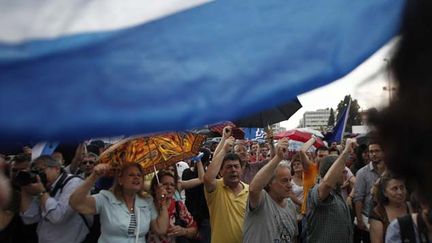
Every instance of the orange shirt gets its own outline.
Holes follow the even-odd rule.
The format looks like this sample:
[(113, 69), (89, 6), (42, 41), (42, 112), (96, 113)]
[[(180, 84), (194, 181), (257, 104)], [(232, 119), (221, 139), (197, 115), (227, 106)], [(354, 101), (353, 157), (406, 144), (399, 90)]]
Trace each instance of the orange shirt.
[(306, 213), (307, 201), (308, 194), (310, 189), (315, 185), (317, 176), (318, 176), (318, 165), (315, 163), (311, 163), (308, 167), (303, 173), (303, 194), (304, 196), (302, 205), (301, 209), (301, 213), (304, 215)]

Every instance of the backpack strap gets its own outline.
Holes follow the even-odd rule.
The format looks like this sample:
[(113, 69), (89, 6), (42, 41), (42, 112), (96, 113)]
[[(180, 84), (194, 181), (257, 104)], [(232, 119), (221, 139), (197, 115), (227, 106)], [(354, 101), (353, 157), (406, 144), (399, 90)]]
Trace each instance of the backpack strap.
[(64, 186), (63, 184), (68, 175), (67, 173), (62, 173), (59, 180), (56, 184), (54, 188), (49, 192), (50, 196), (50, 197), (54, 197), (59, 189)]
[(400, 227), (400, 233), (401, 241), (404, 242), (410, 242), (415, 243), (416, 241), (416, 237), (414, 229), (414, 223), (410, 214), (409, 214), (402, 217), (398, 217), (397, 219)]
[(90, 227), (89, 223), (83, 214), (79, 213), (80, 217), (83, 219), (84, 223), (90, 232), (91, 228), (91, 225)]
[[(82, 180), (84, 179), (80, 176), (76, 175), (69, 175), (65, 172), (63, 173), (62, 173), (60, 178), (58, 182), (54, 188), (50, 192), (50, 196), (53, 197), (54, 197), (59, 190), (61, 194), (64, 187), (71, 179), (75, 178), (79, 178)], [(89, 223), (83, 214), (79, 214), (80, 216), (83, 220), (85, 224), (89, 231), (90, 231), (91, 227)]]
[(83, 178), (77, 175), (69, 175), (65, 172), (64, 172), (59, 176), (61, 176), (55, 187), (50, 191), (50, 196), (53, 197), (54, 197), (59, 190), (61, 194), (64, 187), (71, 179), (76, 178), (81, 178), (79, 179), (83, 180)]

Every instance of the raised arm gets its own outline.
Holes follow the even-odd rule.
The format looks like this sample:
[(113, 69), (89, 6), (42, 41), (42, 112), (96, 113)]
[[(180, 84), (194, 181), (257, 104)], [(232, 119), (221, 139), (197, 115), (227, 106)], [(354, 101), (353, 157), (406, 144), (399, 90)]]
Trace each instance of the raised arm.
[(153, 220), (151, 220), (151, 224), (150, 224), (152, 232), (153, 232), (160, 235), (165, 235), (167, 232), (169, 224), (168, 208), (170, 204), (171, 200), (165, 196), (167, 194), (166, 190), (162, 184), (159, 184), (157, 188), (156, 189), (156, 198), (154, 198), (155, 205), (159, 212), (157, 218)]
[(69, 201), (70, 206), (79, 213), (84, 214), (96, 214), (96, 202), (93, 197), (89, 195), (89, 193), (92, 187), (99, 178), (104, 175), (110, 170), (110, 166), (107, 164), (99, 164), (94, 167), (93, 173), (71, 194)]
[(269, 144), (270, 148), (270, 156), (271, 160), (276, 154), (276, 150), (273, 142), (273, 131), (270, 127), (266, 127), (265, 130), (267, 135), (266, 136), (266, 142)]
[(347, 139), (346, 146), (344, 150), (341, 154), (332, 165), (324, 177), (318, 188), (318, 194), (321, 201), (327, 198), (331, 190), (335, 188), (343, 173), (343, 171), (345, 167), (345, 163), (350, 153), (353, 149), (353, 145), (355, 144), (355, 140), (353, 139)]
[(313, 136), (305, 143), (304, 143), (299, 152), (300, 156), (300, 160), (302, 163), (304, 170), (307, 170), (310, 165), (313, 164), (313, 161), (310, 160), (306, 153), (311, 146), (316, 142), (316, 140), (315, 136)]
[(75, 151), (75, 152), (74, 156), (69, 166), (70, 173), (75, 174), (77, 171), (79, 167), (82, 160), (83, 155), (85, 154), (85, 146), (87, 146), (83, 143), (79, 144)]
[(276, 152), (277, 150), (276, 156), (271, 159), (269, 163), (268, 163), (261, 169), (257, 173), (251, 182), (249, 188), (249, 204), (252, 209), (258, 206), (262, 199), (262, 195), (261, 193), (263, 188), (268, 184), (272, 177), (276, 168), (279, 163), (283, 159), (284, 153), (288, 147), (288, 141), (285, 137), (285, 139), (280, 139), (276, 147)]
[(193, 188), (203, 183), (204, 171), (204, 169), (201, 161), (199, 158), (196, 163), (197, 166), (198, 178), (194, 178), (189, 180), (181, 180), (181, 189), (188, 189)]
[(207, 171), (204, 175), (204, 186), (206, 191), (209, 192), (213, 192), (216, 188), (216, 179), (221, 167), (223, 159), (227, 152), (231, 149), (234, 144), (234, 139), (235, 138), (231, 137), (224, 141), (223, 146), (219, 153), (217, 153), (208, 167)]
[(221, 139), (221, 140), (217, 146), (213, 154), (214, 154), (215, 157), (222, 149), (223, 145), (228, 138), (231, 137), (232, 129), (232, 127), (230, 126), (226, 126), (225, 128), (224, 126), (223, 133)]

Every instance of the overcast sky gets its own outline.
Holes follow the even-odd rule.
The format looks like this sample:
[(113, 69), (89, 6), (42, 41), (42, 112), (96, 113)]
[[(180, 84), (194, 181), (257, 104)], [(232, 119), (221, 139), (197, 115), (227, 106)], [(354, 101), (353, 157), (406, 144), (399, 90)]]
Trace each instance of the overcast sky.
[(288, 120), (281, 123), (282, 126), (288, 129), (292, 129), (298, 126), (300, 120), (306, 111), (314, 111), (318, 109), (332, 108), (336, 110), (338, 103), (347, 95), (351, 94), (352, 98), (357, 100), (360, 106), (363, 110), (373, 107), (379, 108), (387, 105), (389, 100), (389, 92), (383, 90), (383, 86), (388, 86), (389, 82), (388, 72), (385, 70), (386, 62), (394, 45), (395, 41), (392, 41), (378, 51), (361, 65), (344, 77), (318, 89), (303, 94), (298, 97), (303, 107)]

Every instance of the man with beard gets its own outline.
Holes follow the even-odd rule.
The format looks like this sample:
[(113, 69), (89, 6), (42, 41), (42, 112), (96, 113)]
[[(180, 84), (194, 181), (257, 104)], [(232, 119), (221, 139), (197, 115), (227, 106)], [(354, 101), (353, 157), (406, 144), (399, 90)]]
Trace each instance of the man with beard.
[(352, 139), (347, 139), (346, 146), (340, 156), (328, 156), (321, 160), (319, 171), (322, 180), (312, 188), (308, 195), (307, 207), (308, 212), (306, 216), (308, 225), (307, 232), (307, 242), (324, 242), (322, 243), (344, 242), (348, 243), (353, 241), (353, 232), (349, 208), (342, 196), (340, 188), (344, 181), (343, 173), (347, 159), (356, 141)]
[(379, 143), (372, 141), (368, 147), (369, 153), (370, 163), (366, 165), (357, 172), (356, 177), (356, 181), (354, 187), (354, 196), (353, 200), (355, 207), (356, 216), (357, 222), (356, 242), (359, 242), (361, 240), (366, 242), (370, 242), (369, 229), (368, 222), (369, 214), (373, 207), (373, 203), (372, 198), (371, 189), (377, 180), (382, 174), (386, 168), (385, 164), (383, 160), (384, 154)]
[[(216, 243), (223, 242), (238, 243), (242, 242), (242, 231), (247, 198), (249, 188), (247, 184), (241, 182), (242, 168), (241, 161), (238, 155), (229, 152), (234, 144), (234, 139), (231, 135), (231, 127), (224, 127), (222, 139), (215, 151), (217, 151), (204, 176), (205, 195), (210, 214), (211, 234), (211, 242)], [(223, 178), (217, 179), (218, 173)]]
[(296, 209), (294, 203), (289, 199), (295, 196), (292, 191), (290, 165), (285, 161), (281, 162), (288, 147), (288, 139), (283, 139), (278, 142), (276, 149), (276, 156), (256, 174), (250, 185), (249, 192), (249, 199), (246, 211), (246, 217), (244, 227), (244, 235), (243, 242), (295, 242), (297, 233)]

